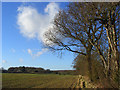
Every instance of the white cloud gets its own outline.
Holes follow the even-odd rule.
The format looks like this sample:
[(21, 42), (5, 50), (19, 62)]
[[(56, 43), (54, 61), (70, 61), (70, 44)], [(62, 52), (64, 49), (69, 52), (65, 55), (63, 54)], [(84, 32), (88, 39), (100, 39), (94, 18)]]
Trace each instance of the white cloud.
[(45, 40), (46, 40), (44, 36), (43, 36), (45, 32), (49, 30), (49, 29), (53, 27), (53, 24), (51, 23), (53, 20), (56, 13), (58, 13), (59, 9), (59, 8), (58, 4), (54, 3), (49, 3), (44, 10), (44, 13), (46, 14), (42, 14), (37, 11), (38, 10), (33, 7), (29, 6), (24, 6), (18, 7), (18, 11), (17, 9), (18, 13), (17, 24), (19, 25), (20, 33), (24, 36), (30, 39), (36, 38), (37, 39), (40, 41), (41, 41), (45, 44), (46, 43)]
[(21, 62), (22, 64), (23, 60), (22, 57), (21, 59), (20, 57), (19, 62)]
[(46, 52), (47, 51), (49, 50), (47, 48), (43, 48), (43, 49), (35, 54), (33, 55), (36, 57), (37, 57)]
[(25, 50), (24, 49), (21, 51), (25, 53)]
[(29, 49), (27, 50), (30, 55), (32, 56), (32, 51), (33, 50)]
[(15, 53), (17, 51), (13, 48), (12, 47), (11, 52)]
[(8, 62), (6, 60), (2, 60), (3, 65), (4, 64)]
[(42, 50), (35, 53), (34, 52), (33, 54), (34, 50), (38, 50), (40, 49), (36, 49), (32, 50), (30, 49), (26, 50), (28, 51), (28, 55), (29, 54), (33, 57), (37, 57), (41, 55), (47, 51), (49, 50), (47, 48), (43, 48)]

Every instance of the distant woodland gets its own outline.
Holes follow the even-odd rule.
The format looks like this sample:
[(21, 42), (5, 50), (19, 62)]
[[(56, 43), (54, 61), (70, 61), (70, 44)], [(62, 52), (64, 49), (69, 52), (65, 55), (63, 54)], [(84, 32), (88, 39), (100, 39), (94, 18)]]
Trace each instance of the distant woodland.
[(9, 70), (6, 70), (3, 68), (0, 69), (0, 72), (5, 73), (26, 73), (39, 74), (57, 74), (62, 75), (71, 74), (75, 74), (75, 70), (54, 70), (46, 69), (46, 70), (43, 68), (29, 67), (21, 66), (19, 67), (11, 67), (7, 69)]

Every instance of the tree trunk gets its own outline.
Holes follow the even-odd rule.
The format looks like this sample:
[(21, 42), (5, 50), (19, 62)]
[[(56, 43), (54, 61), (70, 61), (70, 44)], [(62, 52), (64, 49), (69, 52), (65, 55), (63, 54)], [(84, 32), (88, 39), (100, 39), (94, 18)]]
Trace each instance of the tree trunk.
[(88, 65), (89, 77), (91, 81), (93, 81), (92, 76), (92, 65), (91, 52), (91, 48), (90, 46), (87, 50), (87, 57)]
[(111, 72), (111, 48), (109, 43), (108, 53), (108, 57), (107, 62), (108, 63), (107, 68), (107, 76), (109, 79)]
[[(108, 22), (106, 25), (104, 25), (106, 29), (106, 32), (108, 40), (109, 45), (109, 49), (110, 49), (112, 50), (108, 52), (108, 57), (110, 52), (111, 52), (111, 57), (112, 55), (111, 62), (109, 62), (110, 60), (109, 56), (108, 58), (108, 72), (111, 72), (112, 76), (111, 76), (114, 81), (116, 77), (117, 78), (120, 78), (118, 77), (119, 67), (119, 53), (117, 45), (117, 34), (115, 24), (115, 20), (114, 22), (110, 19), (115, 19), (114, 12), (116, 11), (112, 10), (114, 11), (110, 11), (109, 15), (108, 13), (108, 19), (109, 17)], [(111, 69), (111, 71), (109, 71), (110, 67)], [(111, 67), (109, 66), (111, 63)]]

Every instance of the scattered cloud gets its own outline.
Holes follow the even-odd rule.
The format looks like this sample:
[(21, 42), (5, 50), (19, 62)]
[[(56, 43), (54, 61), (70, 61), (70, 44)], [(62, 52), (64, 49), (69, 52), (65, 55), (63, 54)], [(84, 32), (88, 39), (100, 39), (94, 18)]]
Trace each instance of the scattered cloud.
[(33, 57), (38, 57), (47, 51), (49, 50), (47, 48), (43, 48), (42, 50), (35, 53), (32, 52), (36, 50), (34, 49), (35, 50), (28, 49), (27, 52), (28, 50), (28, 54), (29, 54)]
[(41, 55), (47, 51), (49, 50), (47, 48), (43, 48), (43, 49), (35, 54), (33, 55), (36, 57), (40, 56)]
[(22, 57), (21, 59), (20, 57), (19, 62), (21, 62), (22, 64), (23, 60)]
[(28, 55), (29, 53), (32, 57), (32, 50), (30, 49), (26, 50), (28, 51)]
[[(36, 8), (35, 8), (31, 6), (22, 6), (18, 7), (18, 8), (17, 12), (18, 10), (17, 23), (19, 27), (20, 31), (20, 32), (23, 36), (28, 38), (31, 39), (35, 38), (39, 40), (40, 41), (42, 41), (45, 45), (46, 41), (46, 40), (44, 36), (44, 33), (49, 30), (49, 29), (53, 27), (52, 20), (53, 22), (54, 17), (59, 10), (59, 5), (56, 3), (49, 3), (44, 10), (44, 13), (46, 14), (39, 13)], [(30, 49), (29, 52), (30, 53), (31, 53)]]
[(17, 51), (13, 48), (12, 47), (11, 52), (15, 53)]
[(25, 50), (24, 49), (21, 51), (25, 53)]
[(6, 60), (2, 60), (3, 65), (4, 64), (8, 62)]

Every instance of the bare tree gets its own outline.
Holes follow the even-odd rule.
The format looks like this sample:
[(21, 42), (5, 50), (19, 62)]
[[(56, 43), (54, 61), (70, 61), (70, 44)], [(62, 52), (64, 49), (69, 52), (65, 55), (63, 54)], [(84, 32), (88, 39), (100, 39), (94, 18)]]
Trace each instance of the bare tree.
[(119, 3), (100, 3), (99, 6), (101, 9), (99, 10), (97, 10), (97, 16), (92, 19), (93, 20), (92, 22), (96, 21), (100, 21), (98, 22), (100, 23), (104, 26), (106, 33), (106, 35), (108, 43), (108, 55), (107, 59), (104, 58), (102, 52), (101, 54), (101, 50), (98, 44), (99, 43), (93, 43), (92, 40), (89, 40), (94, 47), (95, 45), (95, 47), (100, 55), (102, 60), (105, 61), (107, 61), (105, 65), (106, 73), (109, 77), (111, 71), (110, 71), (112, 68), (112, 73), (117, 72), (118, 74), (119, 68), (120, 57), (119, 53), (118, 48), (120, 48), (119, 44), (118, 40), (119, 41), (120, 32), (119, 29), (119, 19), (120, 15), (119, 17), (120, 13), (119, 8), (120, 8)]
[[(92, 50), (94, 50), (94, 48), (92, 44), (90, 43), (98, 42), (100, 39), (103, 33), (103, 25), (101, 24), (99, 24), (99, 26), (97, 21), (93, 23), (90, 19), (94, 17), (93, 16), (97, 15), (96, 14), (96, 10), (93, 10), (93, 8), (95, 4), (93, 3), (71, 3), (68, 7), (68, 9), (66, 10), (60, 11), (56, 17), (55, 16), (54, 24), (54, 28), (48, 32), (47, 31), (45, 35), (48, 41), (52, 43), (48, 43), (47, 46), (52, 49), (55, 50), (66, 50), (80, 54), (86, 56), (89, 64), (88, 67), (90, 75), (91, 81), (92, 79), (92, 72), (91, 65), (92, 67), (91, 59), (92, 61), (91, 56)], [(96, 36), (97, 38), (97, 39), (95, 38)], [(91, 40), (91, 42), (88, 41)], [(84, 51), (81, 50), (85, 49), (84, 50)]]
[(89, 69), (90, 77), (92, 80), (92, 76), (91, 65), (92, 65), (91, 60), (91, 55), (92, 51), (96, 51), (99, 55), (102, 61), (105, 71), (106, 76), (109, 76), (110, 72), (118, 72), (119, 66), (119, 42), (118, 42), (120, 39), (119, 40), (120, 33), (118, 25), (119, 25), (119, 12), (120, 14), (119, 7), (119, 3), (70, 3), (70, 4), (67, 9), (68, 10), (63, 10), (58, 13), (55, 18), (54, 23), (54, 27), (48, 32), (46, 32), (45, 36), (47, 39), (49, 43), (45, 45), (54, 50), (66, 50), (80, 54), (86, 56), (89, 64)]

